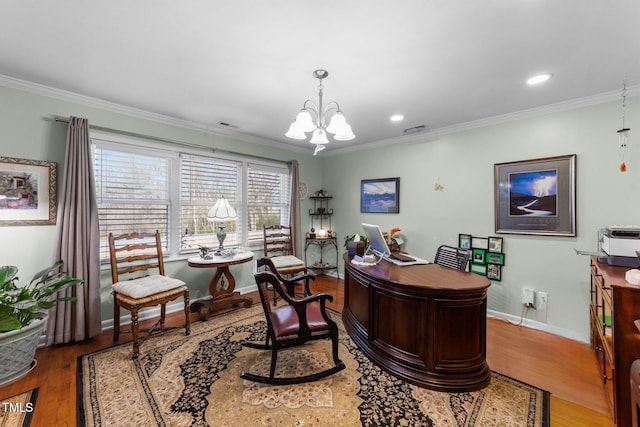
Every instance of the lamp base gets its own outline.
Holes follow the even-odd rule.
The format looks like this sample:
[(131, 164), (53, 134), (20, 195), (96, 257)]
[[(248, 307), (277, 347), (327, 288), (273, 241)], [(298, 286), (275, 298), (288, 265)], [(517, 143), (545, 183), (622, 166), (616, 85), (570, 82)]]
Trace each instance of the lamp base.
[(217, 255), (221, 255), (223, 250), (224, 250), (223, 245), (223, 243), (226, 237), (226, 233), (224, 229), (225, 227), (224, 223), (221, 222), (219, 225), (219, 230), (216, 234), (219, 243), (219, 247), (215, 253)]

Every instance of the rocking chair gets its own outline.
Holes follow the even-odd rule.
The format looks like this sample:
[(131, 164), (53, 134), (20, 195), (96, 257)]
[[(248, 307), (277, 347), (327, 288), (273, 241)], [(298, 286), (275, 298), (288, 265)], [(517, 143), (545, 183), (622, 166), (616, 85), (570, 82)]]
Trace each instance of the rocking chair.
[[(258, 271), (263, 267), (275, 275), (279, 281), (283, 284), (291, 297), (296, 297), (295, 291), (296, 285), (303, 284), (303, 297), (310, 296), (311, 292), (309, 288), (309, 284), (311, 280), (315, 280), (315, 275), (311, 273), (307, 273), (299, 274), (288, 279), (283, 277), (278, 271), (271, 258), (264, 257), (257, 259), (256, 263)], [(274, 288), (273, 293), (273, 305), (277, 305), (277, 292)]]
[[(280, 385), (295, 384), (319, 380), (338, 372), (346, 367), (338, 356), (338, 328), (325, 308), (326, 301), (332, 301), (333, 297), (326, 293), (320, 293), (297, 299), (290, 296), (276, 276), (268, 272), (261, 272), (254, 275), (258, 288), (267, 323), (267, 334), (265, 344), (244, 342), (244, 346), (260, 349), (271, 349), (271, 359), (270, 372), (268, 377), (245, 372), (240, 373), (240, 377), (255, 382)], [(332, 353), (334, 366), (323, 371), (299, 377), (275, 377), (278, 350), (284, 348), (300, 345), (309, 341), (329, 338), (332, 342)], [(267, 292), (269, 285), (289, 304), (272, 310)]]

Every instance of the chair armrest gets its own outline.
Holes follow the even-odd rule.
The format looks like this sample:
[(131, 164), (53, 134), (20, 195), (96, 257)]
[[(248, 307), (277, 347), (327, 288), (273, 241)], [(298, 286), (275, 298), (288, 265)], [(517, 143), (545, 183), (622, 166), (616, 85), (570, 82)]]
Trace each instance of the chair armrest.
[(304, 291), (304, 295), (307, 296), (311, 295), (312, 293), (310, 290), (309, 285), (310, 281), (315, 280), (315, 275), (311, 273), (301, 273), (289, 279), (282, 278), (282, 280), (289, 292), (293, 295), (293, 290), (298, 282), (303, 281)]

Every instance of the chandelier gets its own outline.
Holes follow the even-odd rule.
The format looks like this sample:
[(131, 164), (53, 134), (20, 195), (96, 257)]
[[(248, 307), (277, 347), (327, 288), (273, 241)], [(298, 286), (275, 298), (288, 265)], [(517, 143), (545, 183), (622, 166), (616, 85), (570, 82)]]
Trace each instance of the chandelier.
[[(290, 138), (299, 140), (303, 140), (307, 138), (306, 133), (313, 132), (309, 142), (316, 145), (314, 155), (326, 148), (326, 144), (330, 142), (327, 137), (327, 133), (332, 134), (334, 139), (338, 141), (347, 141), (355, 138), (350, 126), (347, 122), (337, 102), (333, 101), (329, 102), (326, 106), (323, 106), (323, 89), (322, 80), (328, 77), (328, 71), (321, 69), (313, 71), (313, 76), (319, 80), (318, 91), (319, 100), (317, 104), (309, 99), (305, 101), (301, 110), (285, 135)], [(327, 126), (327, 114), (333, 112)]]

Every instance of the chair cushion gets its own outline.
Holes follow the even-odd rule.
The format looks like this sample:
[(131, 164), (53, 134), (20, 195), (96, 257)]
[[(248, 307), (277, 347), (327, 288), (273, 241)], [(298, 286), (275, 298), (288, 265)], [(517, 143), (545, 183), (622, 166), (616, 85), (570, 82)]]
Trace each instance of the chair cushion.
[[(293, 306), (287, 305), (272, 311), (270, 315), (274, 333), (278, 338), (297, 335), (299, 328), (299, 320), (296, 312)], [(312, 302), (306, 305), (307, 323), (311, 332), (315, 332), (327, 330), (328, 326), (321, 314), (319, 302)]]
[(112, 289), (118, 293), (134, 298), (143, 298), (153, 294), (162, 292), (184, 286), (186, 283), (181, 280), (161, 275), (151, 275), (127, 281), (118, 282), (112, 285)]
[(276, 268), (277, 269), (282, 269), (297, 266), (303, 267), (305, 266), (304, 262), (300, 259), (292, 255), (286, 255), (284, 256), (278, 256), (271, 258), (271, 260)]

